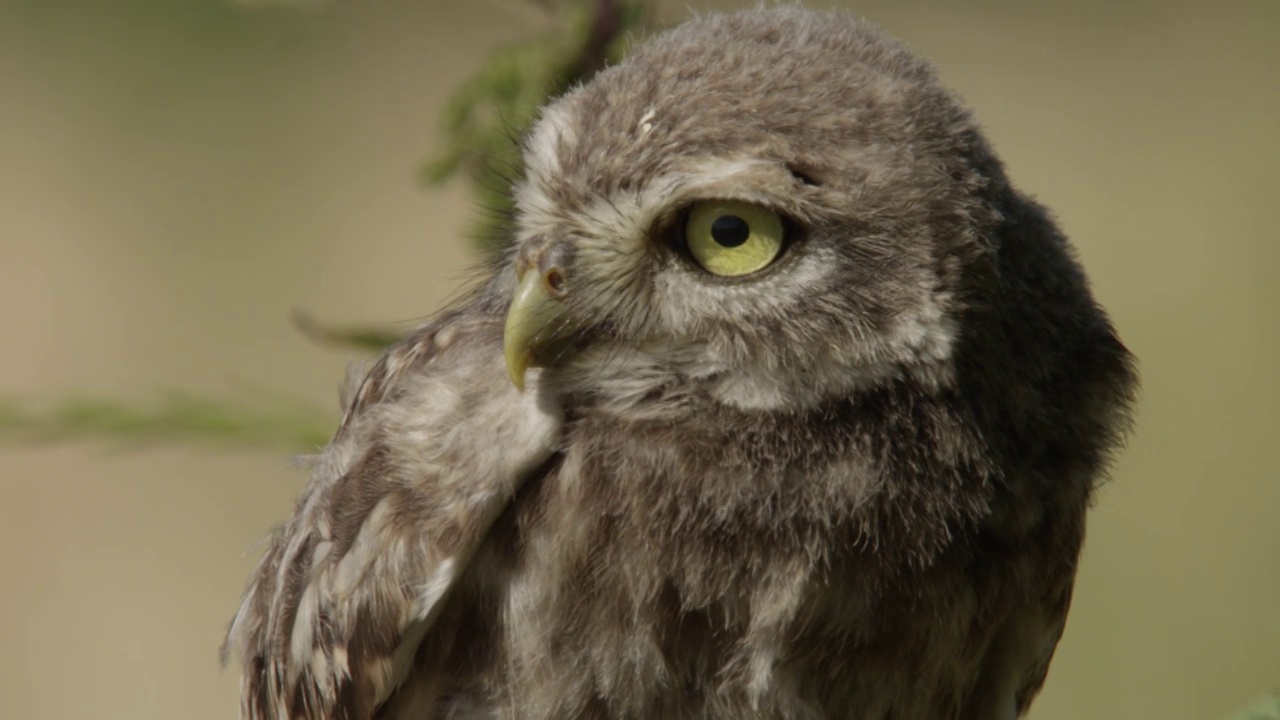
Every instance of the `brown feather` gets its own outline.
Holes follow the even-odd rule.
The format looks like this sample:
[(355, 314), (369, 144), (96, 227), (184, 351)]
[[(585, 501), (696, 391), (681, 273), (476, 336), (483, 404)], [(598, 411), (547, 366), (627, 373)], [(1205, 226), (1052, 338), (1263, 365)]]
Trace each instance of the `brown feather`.
[[(396, 687), (413, 659), (416, 642), (439, 613), (439, 606), (480, 542), (490, 522), (506, 506), (522, 478), (546, 459), (559, 426), (557, 417), (540, 412), (535, 397), (522, 398), (506, 385), (499, 343), (502, 321), (474, 304), (429, 324), (392, 350), (371, 368), (351, 400), (344, 421), (300, 499), (293, 520), (272, 535), (229, 632), (224, 652), (239, 655), (245, 666), (243, 713), (246, 718), (368, 718)], [(494, 456), (478, 457), (461, 433), (505, 430), (512, 443)], [(470, 402), (480, 389), (493, 397), (477, 405)], [(428, 443), (435, 452), (420, 452), (418, 440)], [(457, 343), (442, 341), (442, 334), (459, 339)], [(420, 414), (418, 404), (435, 412)]]

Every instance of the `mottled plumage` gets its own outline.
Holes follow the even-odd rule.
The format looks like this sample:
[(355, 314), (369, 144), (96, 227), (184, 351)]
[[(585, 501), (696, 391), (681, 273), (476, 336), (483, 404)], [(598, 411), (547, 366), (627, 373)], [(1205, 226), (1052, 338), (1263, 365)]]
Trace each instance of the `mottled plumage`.
[[(705, 16), (642, 45), (625, 61), (549, 105), (526, 142), (526, 174), (515, 190), (519, 230), (509, 252), (474, 294), (386, 353), (356, 386), (339, 431), (320, 459), (292, 519), (272, 537), (229, 632), (228, 650), (244, 664), (243, 707), (246, 718), (656, 718), (1008, 720), (1022, 713), (1040, 688), (1065, 621), (1090, 498), (1124, 429), (1135, 380), (1131, 359), (1091, 296), (1079, 265), (1045, 211), (1012, 187), (973, 119), (937, 81), (931, 69), (884, 35), (848, 16), (786, 8)], [(732, 254), (761, 238), (766, 266), (731, 276), (720, 270), (760, 259)], [(698, 235), (698, 209), (726, 201), (711, 210), (712, 231)]]

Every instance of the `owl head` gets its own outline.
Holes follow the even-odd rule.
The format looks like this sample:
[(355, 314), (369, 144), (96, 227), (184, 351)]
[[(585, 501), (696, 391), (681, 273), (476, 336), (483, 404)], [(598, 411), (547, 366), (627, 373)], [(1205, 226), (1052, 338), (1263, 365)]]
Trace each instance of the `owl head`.
[(518, 232), (505, 278), (511, 298), (505, 340), (508, 368), (519, 387), (531, 365), (582, 400), (628, 408), (645, 402), (674, 408), (693, 395), (750, 411), (809, 407), (894, 378), (909, 377), (933, 386), (950, 382), (963, 315), (991, 264), (999, 213), (992, 199), (1007, 191), (1002, 172), (971, 117), (936, 80), (932, 69), (887, 36), (852, 17), (782, 7), (771, 11), (706, 16), (644, 44), (624, 61), (546, 107), (525, 143), (525, 176), (516, 188)]

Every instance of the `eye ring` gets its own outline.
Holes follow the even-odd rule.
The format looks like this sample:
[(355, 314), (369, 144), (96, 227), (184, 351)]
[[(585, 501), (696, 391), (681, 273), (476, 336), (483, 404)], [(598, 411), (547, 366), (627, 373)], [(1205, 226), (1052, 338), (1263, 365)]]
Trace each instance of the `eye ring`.
[(772, 266), (788, 247), (792, 224), (779, 213), (765, 206), (744, 201), (715, 199), (694, 202), (681, 214), (677, 237), (681, 252), (703, 271), (715, 277), (730, 279), (749, 276)]

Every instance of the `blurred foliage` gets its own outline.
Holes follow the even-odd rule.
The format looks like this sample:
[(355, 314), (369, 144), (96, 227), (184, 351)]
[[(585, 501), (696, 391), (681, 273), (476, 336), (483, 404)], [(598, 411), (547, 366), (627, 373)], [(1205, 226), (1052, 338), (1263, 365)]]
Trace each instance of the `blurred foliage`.
[(330, 325), (319, 320), (302, 310), (295, 310), (292, 316), (292, 324), (307, 338), (318, 344), (375, 352), (381, 351), (401, 339), (405, 335), (402, 330), (386, 327), (378, 327), (366, 325), (342, 326)]
[[(551, 97), (558, 95), (623, 56), (626, 33), (639, 28), (645, 19), (644, 4), (638, 0), (531, 0), (555, 16), (552, 32), (496, 51), (475, 75), (463, 83), (451, 96), (441, 116), (441, 152), (423, 168), (424, 179), (435, 186), (462, 174), (471, 184), (483, 217), (473, 232), (481, 252), (496, 252), (512, 231), (510, 185), (520, 175), (520, 138), (536, 118), (539, 108)], [(284, 448), (291, 451), (311, 451), (327, 442), (334, 420), (328, 412), (288, 402), (254, 403), (173, 392), (154, 404), (90, 398), (72, 398), (52, 403), (36, 403), (0, 398), (0, 438), (23, 442), (98, 439), (148, 443), (204, 441), (244, 446)], [(292, 323), (308, 338), (320, 344), (378, 352), (402, 338), (403, 331), (370, 326), (341, 327), (328, 325), (303, 312), (295, 312)], [(315, 5), (315, 0), (264, 3), (229, 0), (221, 11), (216, 4), (203, 19), (217, 28), (234, 4)], [(159, 7), (153, 0), (130, 0), (121, 9), (137, 14), (140, 22)], [(30, 12), (53, 12), (52, 6), (33, 4)]]
[(1280, 694), (1276, 694), (1265, 697), (1249, 708), (1228, 718), (1228, 720), (1280, 720)]
[(643, 3), (633, 0), (581, 0), (550, 6), (559, 17), (554, 32), (494, 52), (479, 72), (452, 94), (442, 114), (443, 151), (426, 164), (422, 174), (429, 184), (439, 184), (461, 173), (471, 181), (477, 201), (485, 214), (472, 233), (482, 250), (495, 253), (512, 231), (510, 184), (522, 174), (520, 139), (535, 119), (544, 102), (589, 78), (604, 66), (621, 58), (627, 33), (641, 26), (645, 18)]
[(251, 447), (286, 447), (296, 450), (316, 450), (328, 441), (332, 422), (313, 406), (273, 399), (269, 404), (199, 397), (180, 392), (165, 395), (161, 401), (147, 405), (94, 398), (69, 398), (50, 405), (19, 402), (11, 399), (0, 401), (0, 434), (34, 443), (86, 439), (107, 439), (132, 443), (178, 442), (196, 440)]

